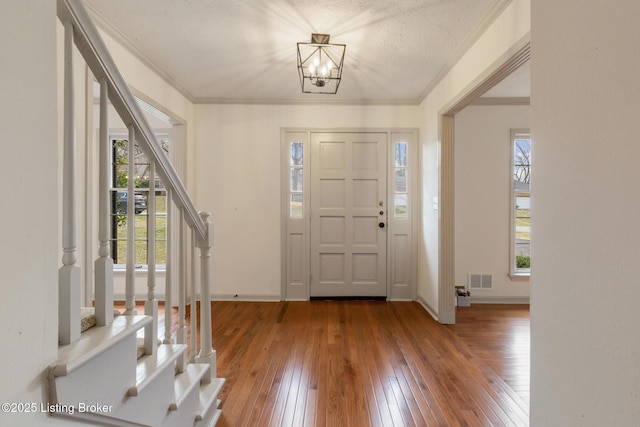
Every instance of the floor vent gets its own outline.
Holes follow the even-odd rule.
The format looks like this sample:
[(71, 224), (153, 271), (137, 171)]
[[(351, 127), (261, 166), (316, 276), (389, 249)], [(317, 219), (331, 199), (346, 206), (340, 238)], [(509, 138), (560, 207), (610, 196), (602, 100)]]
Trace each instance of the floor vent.
[(486, 274), (469, 274), (469, 289), (492, 289), (492, 275)]

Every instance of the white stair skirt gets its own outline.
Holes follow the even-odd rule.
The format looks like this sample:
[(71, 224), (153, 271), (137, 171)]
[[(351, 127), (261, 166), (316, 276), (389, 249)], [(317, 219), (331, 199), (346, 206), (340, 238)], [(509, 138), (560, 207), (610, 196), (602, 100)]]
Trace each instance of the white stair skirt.
[(117, 316), (111, 325), (93, 327), (82, 334), (80, 339), (59, 349), (59, 360), (49, 367), (50, 399), (47, 406), (54, 416), (76, 419), (91, 423), (121, 426), (173, 426), (177, 427), (194, 426), (214, 426), (220, 414), (218, 394), (224, 383), (223, 379), (211, 379), (211, 368), (209, 364), (189, 364), (183, 372), (177, 374), (176, 362), (187, 350), (187, 345), (169, 344), (159, 345), (157, 353), (137, 358), (137, 332), (153, 320), (148, 316)]

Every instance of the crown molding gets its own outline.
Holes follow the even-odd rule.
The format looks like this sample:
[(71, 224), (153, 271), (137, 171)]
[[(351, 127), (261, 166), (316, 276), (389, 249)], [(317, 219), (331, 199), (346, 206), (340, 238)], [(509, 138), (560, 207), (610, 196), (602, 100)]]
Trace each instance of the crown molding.
[(418, 99), (419, 103), (423, 102), (427, 97), (441, 82), (467, 52), (478, 40), (509, 5), (514, 0), (497, 0), (489, 11), (462, 44), (455, 49), (446, 65), (440, 71), (429, 84), (421, 94)]
[(193, 104), (210, 105), (346, 105), (395, 106), (419, 106), (418, 99), (389, 99), (385, 100), (365, 99), (345, 99), (324, 97), (322, 98), (269, 99), (241, 99), (219, 98), (196, 98)]
[(168, 74), (136, 46), (133, 42), (117, 29), (96, 10), (92, 5), (87, 2), (83, 2), (86, 9), (96, 26), (103, 31), (121, 45), (135, 57), (177, 91), (193, 104), (196, 98), (188, 91), (178, 83)]

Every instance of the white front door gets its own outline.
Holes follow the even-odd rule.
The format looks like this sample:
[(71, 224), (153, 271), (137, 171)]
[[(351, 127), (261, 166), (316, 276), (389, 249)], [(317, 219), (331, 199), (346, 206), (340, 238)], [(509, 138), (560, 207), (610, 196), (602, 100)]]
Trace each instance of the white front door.
[(310, 258), (311, 274), (310, 297), (387, 297), (386, 271), (387, 205), (387, 133), (311, 133), (311, 195)]

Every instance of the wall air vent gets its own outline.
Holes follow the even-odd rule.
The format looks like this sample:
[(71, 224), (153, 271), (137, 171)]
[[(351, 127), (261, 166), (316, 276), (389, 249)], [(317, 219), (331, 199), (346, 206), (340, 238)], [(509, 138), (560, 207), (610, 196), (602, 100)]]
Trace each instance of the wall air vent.
[(492, 275), (486, 274), (471, 274), (471, 272), (468, 276), (468, 289), (492, 289)]

